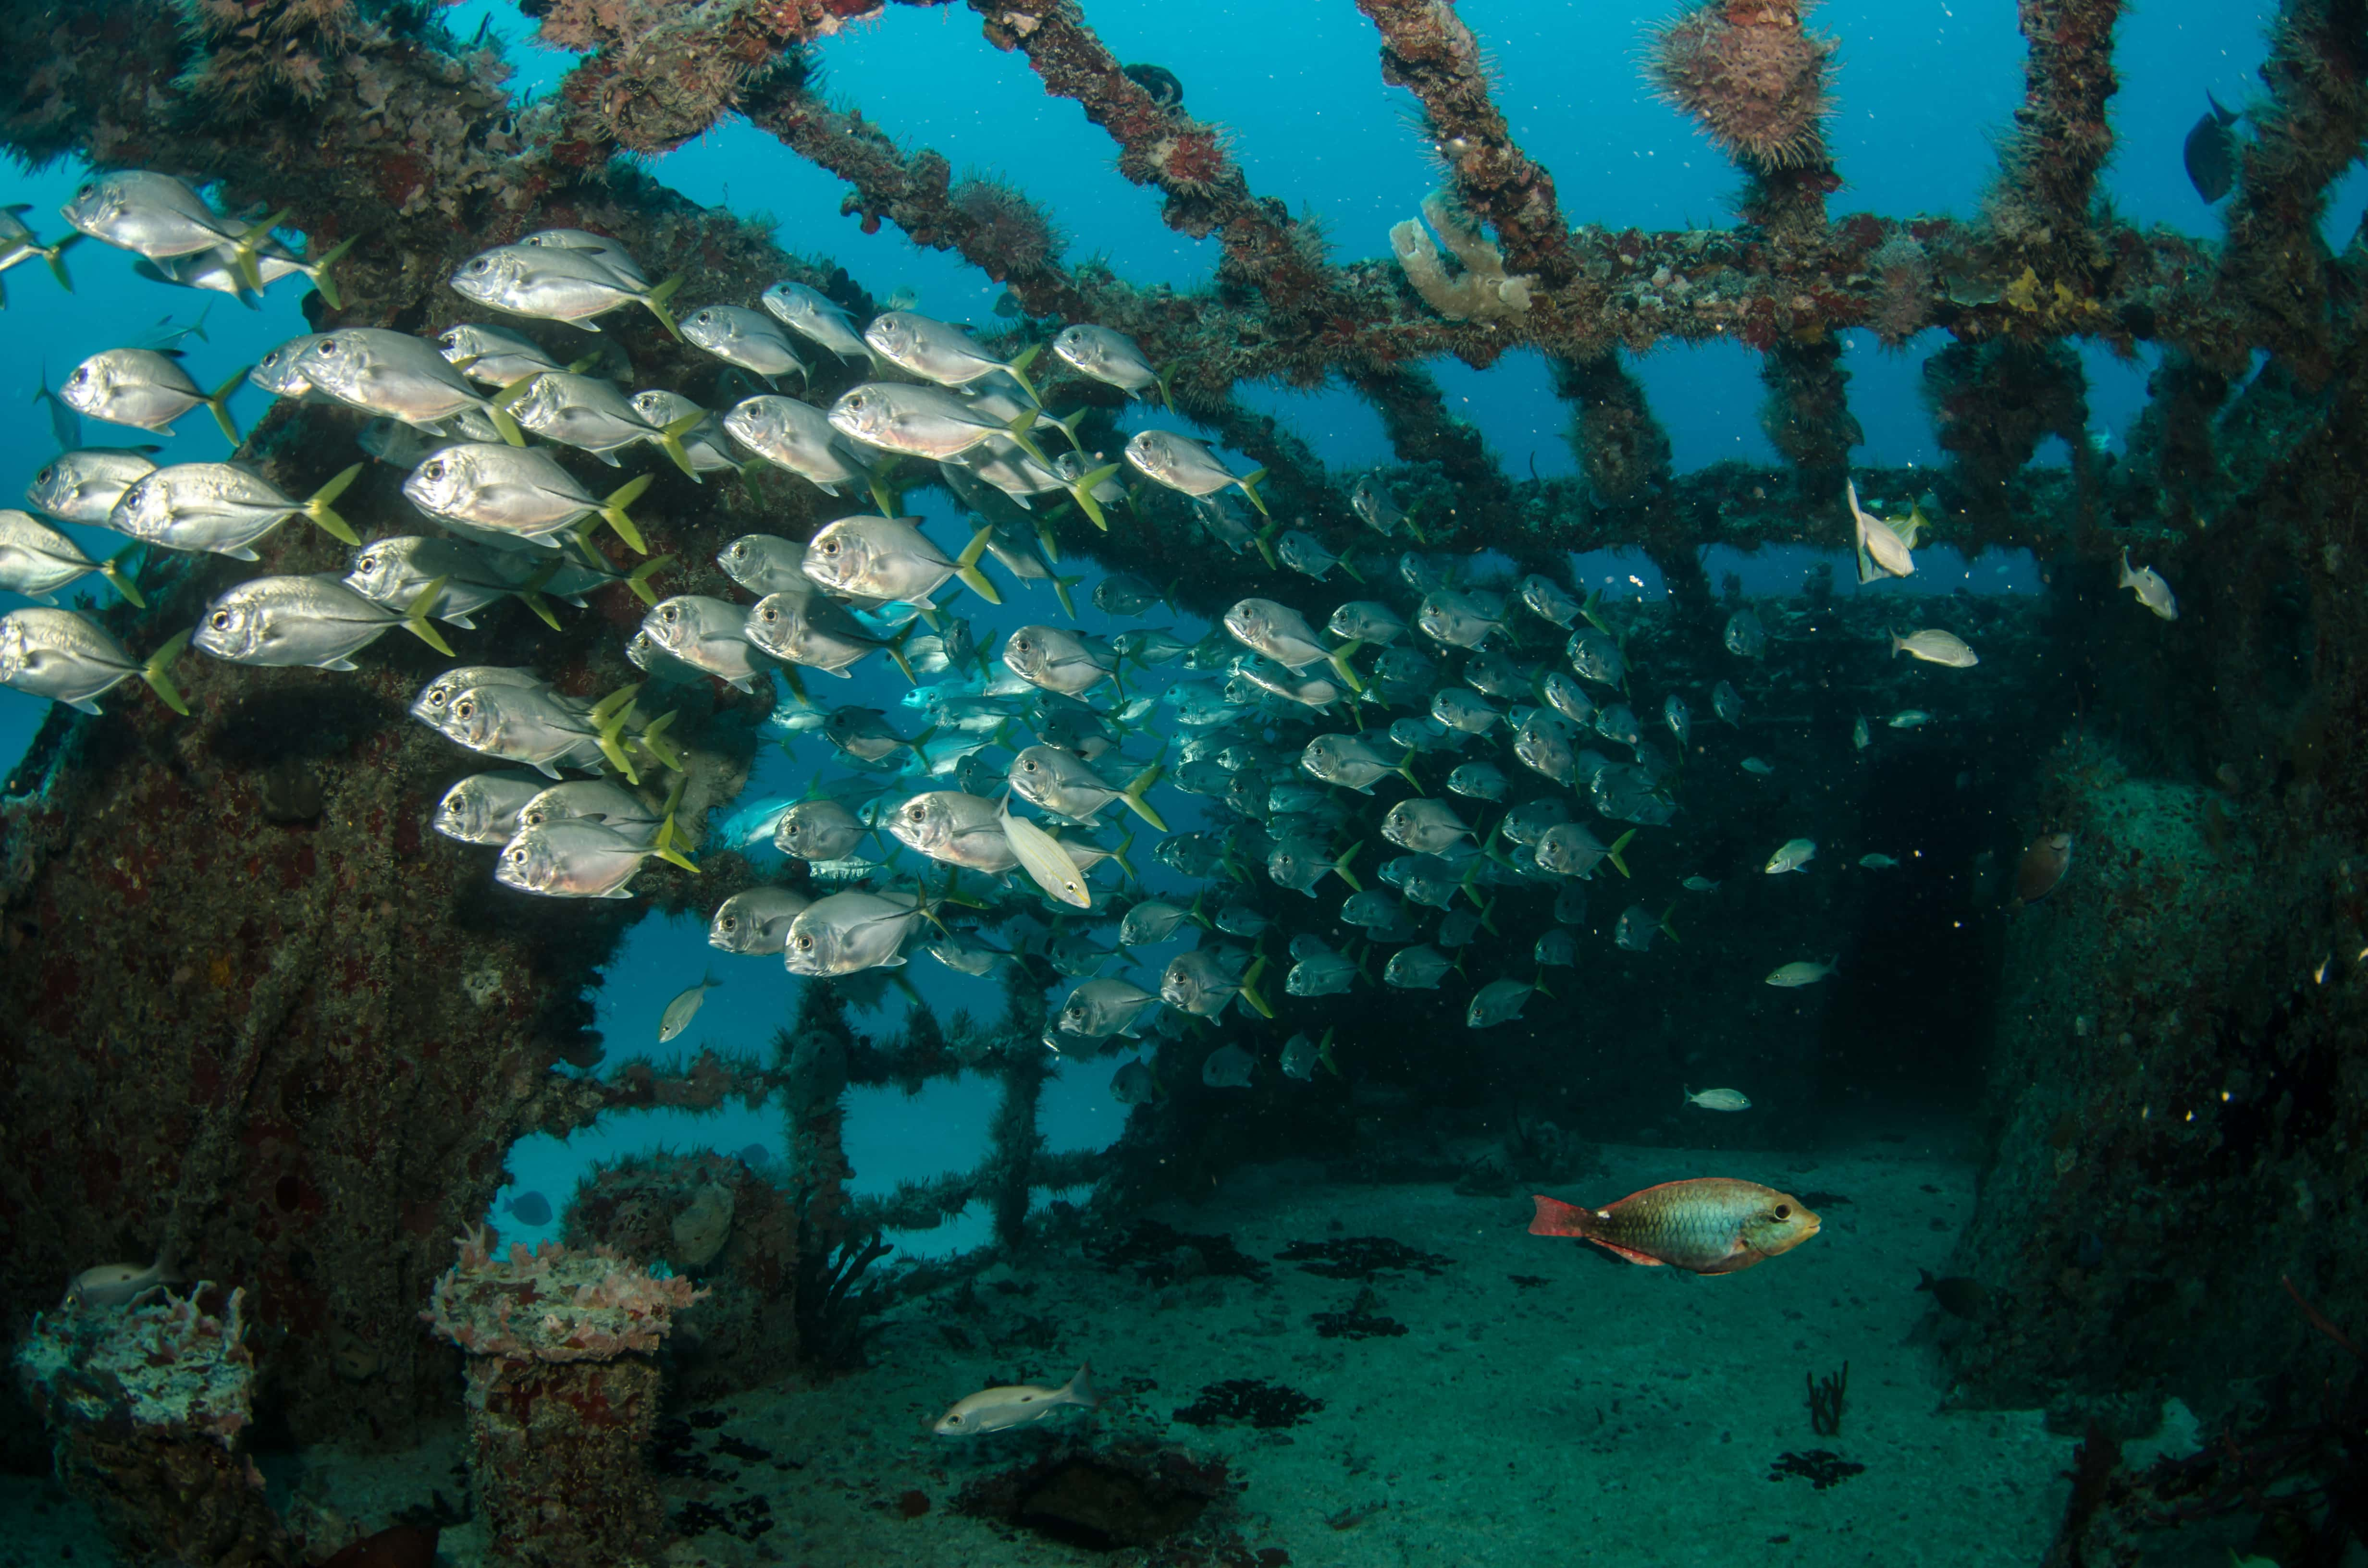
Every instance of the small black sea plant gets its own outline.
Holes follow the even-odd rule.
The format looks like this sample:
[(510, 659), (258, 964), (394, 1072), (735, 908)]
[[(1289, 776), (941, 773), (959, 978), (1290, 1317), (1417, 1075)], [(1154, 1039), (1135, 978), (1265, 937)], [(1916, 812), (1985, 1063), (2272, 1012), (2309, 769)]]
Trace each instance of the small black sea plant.
[(1806, 1374), (1808, 1405), (1814, 1434), (1822, 1437), (1838, 1437), (1840, 1431), (1845, 1403), (1849, 1365), (1846, 1360), (1839, 1371), (1821, 1378)]

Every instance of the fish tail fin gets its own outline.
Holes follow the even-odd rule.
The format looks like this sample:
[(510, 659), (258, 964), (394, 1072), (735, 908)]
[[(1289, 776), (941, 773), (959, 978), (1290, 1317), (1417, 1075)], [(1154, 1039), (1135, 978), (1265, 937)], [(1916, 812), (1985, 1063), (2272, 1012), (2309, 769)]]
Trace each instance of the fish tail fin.
[(140, 672), (142, 678), (168, 707), (183, 717), (188, 716), (189, 709), (167, 673), (189, 642), (191, 632), (184, 631), (173, 636), (143, 664)]
[(1257, 988), (1257, 981), (1267, 966), (1267, 960), (1262, 954), (1250, 965), (1239, 983), (1239, 994), (1262, 1017), (1270, 1020), (1275, 1017), (1274, 1011)]
[(1030, 403), (1041, 409), (1042, 402), (1026, 372), (1038, 356), (1042, 347), (1042, 344), (1031, 344), (1004, 365), (1003, 369), (1019, 385)]
[(1012, 440), (1032, 460), (1048, 472), (1053, 471), (1053, 466), (1029, 432), (1041, 416), (1038, 410), (1031, 409), (1023, 411), (1006, 423), (1006, 428)]
[(881, 508), (881, 516), (893, 517), (901, 515), (901, 494), (888, 486), (884, 478), (885, 469), (875, 469), (867, 473), (868, 486), (871, 500)]
[(667, 302), (683, 283), (686, 274), (677, 274), (655, 286), (643, 299), (643, 303), (673, 339), (682, 342), (681, 335), (667, 307)]
[(439, 576), (426, 585), (403, 613), (403, 625), (437, 652), (450, 657), (454, 656), (454, 652), (427, 617), (449, 582), (449, 576)]
[(612, 718), (630, 710), (632, 703), (643, 683), (636, 682), (620, 688), (597, 701), (590, 710), (590, 716), (598, 726), (606, 727)]
[(99, 572), (124, 599), (135, 608), (145, 609), (146, 602), (137, 586), (132, 572), (126, 570), (125, 563), (134, 551), (143, 547), (135, 542), (97, 566)]
[(1542, 968), (1531, 986), (1535, 992), (1551, 999), (1556, 999), (1546, 984), (1546, 975)]
[(325, 301), (334, 310), (342, 310), (343, 306), (340, 291), (331, 271), (336, 264), (362, 236), (358, 233), (340, 241), (316, 261), (308, 263), (303, 269)]
[(1414, 748), (1409, 747), (1395, 771), (1406, 779), (1418, 796), (1426, 794), (1411, 766), (1418, 754)]
[(1483, 858), (1494, 861), (1511, 869), (1511, 860), (1497, 848), (1505, 819), (1501, 819), (1492, 827), (1487, 837), (1483, 843), (1481, 852)]
[(516, 590), (516, 595), (547, 627), (555, 631), (562, 630), (560, 623), (540, 589), (557, 571), (558, 563), (554, 562), (541, 571), (526, 585)]
[(1271, 515), (1258, 487), (1267, 478), (1268, 471), (1262, 466), (1245, 476), (1237, 476), (1235, 482), (1260, 515), (1270, 518)]
[(679, 754), (664, 736), (679, 710), (669, 710), (644, 727), (634, 738), (634, 744), (666, 768), (679, 775), (686, 772)]
[(1334, 1059), (1333, 1049), (1335, 1028), (1327, 1028), (1319, 1043), (1316, 1060), (1336, 1077), (1344, 1076)]
[(41, 254), (58, 283), (69, 293), (74, 292), (74, 286), (63, 259), (64, 252), (85, 238), (79, 231), (63, 235), (57, 243), (44, 249)]
[(1281, 533), (1280, 525), (1269, 521), (1269, 525), (1253, 537), (1252, 540), (1269, 571), (1280, 569), (1272, 546), (1272, 540)]
[(920, 622), (915, 620), (906, 622), (904, 628), (884, 642), (883, 648), (912, 686), (918, 687), (917, 676), (905, 652), (905, 645), (913, 634), (914, 628)]
[(657, 443), (684, 472), (695, 482), (700, 482), (700, 477), (682, 442), (682, 437), (705, 422), (709, 415), (701, 409), (663, 426)]
[(1110, 859), (1120, 867), (1122, 874), (1130, 883), (1140, 886), (1140, 878), (1126, 854), (1134, 842), (1133, 835), (1130, 832), (1122, 835), (1117, 847), (1110, 852)]
[(1157, 812), (1147, 804), (1144, 798), (1148, 790), (1164, 775), (1164, 767), (1156, 762), (1141, 770), (1127, 785), (1121, 797), (1126, 805), (1154, 829), (1162, 833), (1170, 831)]
[(1403, 519), (1408, 534), (1417, 545), (1427, 546), (1429, 541), (1415, 520), (1421, 503), (1418, 497), (1417, 502), (1406, 508)]
[(628, 482), (603, 499), (597, 509), (598, 516), (607, 522), (623, 541), (637, 553), (646, 555), (647, 549), (643, 537), (625, 509), (647, 491), (655, 479), (654, 475), (643, 474)]
[(1352, 654), (1363, 645), (1353, 640), (1327, 653), (1326, 656), (1335, 671), (1352, 692), (1361, 695), (1365, 689), (1364, 684), (1355, 672), (1349, 661)]
[(675, 556), (669, 553), (650, 558), (636, 567), (625, 579), (629, 589), (645, 604), (655, 607), (658, 601), (655, 591), (650, 585), (651, 580), (659, 570), (673, 563)]
[(348, 545), (359, 546), (359, 538), (331, 505), (359, 475), (365, 464), (356, 463), (336, 474), (307, 499), (302, 508), (303, 514), (329, 535)]
[(1060, 1392), (1060, 1398), (1064, 1403), (1092, 1409), (1099, 1407), (1099, 1399), (1091, 1379), (1091, 1369), (1089, 1361), (1080, 1367)]
[(1052, 579), (1057, 599), (1062, 605), (1064, 614), (1073, 621), (1076, 619), (1077, 615), (1071, 591), (1076, 585), (1083, 581), (1083, 574), (1065, 577), (1055, 575)]
[(1590, 1237), (1595, 1216), (1591, 1210), (1539, 1194), (1532, 1194), (1535, 1208), (1528, 1234), (1543, 1236)]
[(1480, 926), (1493, 936), (1502, 936), (1493, 923), (1493, 910), (1496, 900), (1492, 898), (1480, 905)]
[(1163, 405), (1171, 413), (1177, 411), (1170, 380), (1177, 364), (1172, 361), (1167, 366), (1154, 369), (1155, 383), (1158, 389)]
[(1906, 641), (1897, 632), (1896, 629), (1886, 629), (1889, 641), (1892, 656), (1896, 656), (1906, 649)]
[[(694, 874), (700, 874), (700, 869), (689, 857), (674, 846), (675, 821), (670, 812), (661, 823), (652, 849), (655, 857)], [(707, 983), (714, 984), (711, 975)]]
[(1337, 560), (1341, 569), (1361, 586), (1366, 585), (1367, 579), (1345, 555)]
[(265, 285), (260, 274), (258, 260), (259, 247), (269, 238), (271, 232), (290, 215), (292, 209), (283, 209), (250, 227), (232, 241), (233, 261), (241, 280), (249, 291), (259, 294), (264, 291)]
[(1632, 828), (1621, 835), (1607, 850), (1605, 857), (1615, 868), (1623, 878), (1631, 878), (1632, 874), (1623, 858), (1623, 851), (1636, 835), (1636, 830)]
[(233, 374), (202, 400), (234, 449), (242, 445), (244, 439), (228, 410), (228, 401), (237, 388), (244, 384), (254, 367), (250, 365)]
[(1601, 598), (1601, 590), (1596, 589), (1588, 592), (1581, 606), (1580, 614), (1596, 629), (1608, 634), (1612, 634), (1611, 629), (1597, 612), (1596, 608)]
[(1002, 603), (998, 591), (980, 568), (979, 563), (993, 535), (993, 525), (989, 522), (979, 528), (956, 561), (956, 574), (960, 581), (989, 604), (998, 606)]
[(1082, 453), (1084, 449), (1077, 435), (1077, 430), (1093, 405), (1087, 404), (1082, 406), (1067, 416), (1049, 416), (1055, 425), (1062, 428), (1073, 449)]
[[(1087, 472), (1069, 483), (1070, 494), (1079, 507), (1100, 531), (1108, 532), (1107, 518), (1092, 491), (1118, 472), (1118, 465), (1111, 464)], [(1087, 410), (1082, 409), (1078, 411), (1080, 416)]]
[(1352, 845), (1332, 862), (1332, 868), (1351, 889), (1354, 893), (1365, 891), (1363, 884), (1350, 870), (1350, 866), (1363, 847), (1363, 841), (1360, 840)]
[(1671, 918), (1676, 905), (1673, 901), (1665, 910), (1657, 924), (1658, 929), (1674, 943), (1680, 940), (1678, 933), (1671, 923)]

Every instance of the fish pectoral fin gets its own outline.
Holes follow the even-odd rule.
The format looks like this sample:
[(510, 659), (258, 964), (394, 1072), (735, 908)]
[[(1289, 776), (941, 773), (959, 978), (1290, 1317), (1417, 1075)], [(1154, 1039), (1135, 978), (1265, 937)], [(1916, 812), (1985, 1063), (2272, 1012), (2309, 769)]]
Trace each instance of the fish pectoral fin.
[(252, 548), (241, 548), (219, 552), (229, 558), (249, 562), (259, 561), (258, 553)]
[(1665, 1267), (1665, 1261), (1635, 1249), (1619, 1244), (1590, 1234), (1585, 1239), (1633, 1264), (1649, 1267)]

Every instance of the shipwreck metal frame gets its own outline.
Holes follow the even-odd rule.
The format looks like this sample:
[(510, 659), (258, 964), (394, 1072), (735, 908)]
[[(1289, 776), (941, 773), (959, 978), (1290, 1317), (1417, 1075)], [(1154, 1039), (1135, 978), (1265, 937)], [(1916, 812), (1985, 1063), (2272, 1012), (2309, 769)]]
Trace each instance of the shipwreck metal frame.
[[(370, 231), (348, 259), (348, 322), (416, 325), (464, 250), (551, 222), (626, 233), (654, 275), (684, 270), (738, 299), (781, 277), (828, 284), (832, 267), (783, 253), (763, 231), (672, 194), (619, 155), (660, 153), (734, 111), (848, 182), (845, 213), (961, 256), (1008, 287), (1031, 317), (1104, 322), (1169, 363), (1179, 410), (1268, 468), (1273, 507), (1338, 544), (1364, 536), (1336, 478), (1296, 436), (1233, 395), (1244, 379), (1315, 388), (1335, 375), (1374, 407), (1443, 548), (1539, 562), (1608, 545), (1645, 549), (1670, 585), (1678, 636), (1710, 625), (1703, 546), (1839, 540), (1839, 480), (1852, 439), (1835, 334), (1903, 321), (1944, 331), (1972, 414), (1997, 411), (1986, 376), (2048, 380), (2078, 408), (2078, 371), (2048, 358), (2070, 336), (2165, 355), (2128, 460), (2100, 464), (2059, 411), (1993, 466), (1883, 476), (1890, 494), (1936, 487), (1954, 509), (1948, 543), (2031, 547), (2055, 562), (2105, 562), (2135, 527), (2175, 574), (2246, 548), (2233, 529), (2188, 528), (2272, 482), (2220, 463), (2214, 426), (2258, 350), (2272, 358), (2236, 406), (2305, 407), (2359, 355), (2354, 311), (2368, 267), (2359, 239), (2331, 255), (2317, 231), (2328, 191), (2368, 131), (2368, 61), (2346, 4), (2283, 0), (2220, 243), (2127, 225), (2099, 200), (2119, 0), (2018, 0), (2028, 51), (2023, 99), (1984, 210), (1963, 221), (1827, 214), (1837, 178), (1823, 152), (1779, 169), (1750, 168), (1735, 225), (1662, 233), (1576, 226), (1496, 107), (1478, 40), (1445, 0), (1363, 0), (1385, 78), (1415, 96), (1448, 174), (1448, 210), (1523, 288), (1526, 307), (1470, 320), (1443, 315), (1395, 258), (1334, 262), (1313, 226), (1250, 187), (1218, 128), (1163, 104), (1127, 74), (1071, 0), (968, 0), (985, 35), (1110, 135), (1123, 176), (1156, 191), (1170, 226), (1220, 244), (1214, 280), (1196, 292), (1134, 287), (1099, 266), (1064, 264), (1047, 213), (822, 97), (807, 46), (880, 9), (868, 0), (534, 0), (546, 41), (583, 55), (552, 97), (528, 107), (506, 92), (499, 50), (447, 35), (426, 5), (367, 0), (72, 0), (0, 14), (0, 144), (36, 164), (66, 154), (219, 180), (231, 203), (302, 211), (316, 244)], [(470, 932), (500, 1015), (426, 994), (393, 931), (450, 915), (470, 866), (372, 866), (332, 887), (306, 852), (265, 915), (271, 960), (247, 974), (230, 948), (189, 983), (198, 1069), (171, 1066), (205, 1088), (170, 1163), (97, 1171), (35, 1203), (19, 1244), (61, 1266), (91, 1214), (181, 1237), (204, 1223), (273, 1264), (300, 1242), (240, 1240), (224, 1213), (287, 1164), (293, 1227), (310, 1214), (369, 1201), (378, 1234), (303, 1234), (316, 1273), (266, 1280), (318, 1319), (290, 1331), (325, 1341), (341, 1312), (393, 1366), (386, 1429), (439, 1386), (390, 1301), (450, 1261), (440, 1238), (484, 1209), (509, 1140), (637, 1107), (781, 1101), (801, 1174), (841, 1228), (918, 1225), (985, 1199), (1006, 1244), (1024, 1235), (1030, 1190), (1108, 1180), (1113, 1155), (1046, 1155), (1037, 1127), (1043, 994), (1014, 980), (1002, 1018), (942, 1023), (923, 1010), (888, 1044), (858, 1044), (824, 986), (768, 1062), (721, 1055), (576, 1079), (546, 1071), (595, 971), (639, 909)], [(10, 804), (0, 898), (19, 911), (108, 877), (89, 858), (131, 829), (92, 824), (85, 787), (103, 779), (134, 808), (171, 809), (193, 740), (140, 708), (51, 718)], [(985, 1062), (1004, 1083), (986, 1162), (870, 1205), (845, 1203), (838, 1091), (848, 1085), (917, 1084)], [(1786, 468), (1671, 472), (1667, 441), (1618, 353), (1717, 338), (1760, 351)], [(1542, 482), (1506, 475), (1420, 365), (1441, 354), (1484, 369), (1517, 347), (1544, 353), (1574, 415), (1582, 478)], [(77, 1114), (142, 1115), (142, 1101), (106, 1078), (103, 1004), (20, 1025), (67, 1062), (41, 1091)], [(448, 758), (424, 737), (391, 733), (337, 784), (365, 809), (346, 845), (382, 840)], [(1062, 522), (1064, 550), (1150, 571), (1198, 545), (1165, 525), (1099, 535)], [(304, 911), (297, 888), (325, 910), (381, 910), (363, 961), (277, 925)], [(283, 406), (257, 432), (278, 479), (301, 494), (321, 459), (290, 437), (309, 415)], [(588, 683), (622, 668), (591, 618), (552, 642), (550, 658)], [(738, 881), (645, 871), (653, 908), (702, 911)], [(451, 1119), (442, 1142), (393, 1152), (370, 1123), (420, 1104)], [(706, 755), (686, 821), (745, 778), (746, 741)], [(307, 1370), (311, 1428), (350, 1418), (351, 1392)], [(2024, 469), (2029, 445), (2051, 430), (2075, 437), (2069, 475)], [(1803, 26), (1791, 0), (1711, 0), (1755, 26)], [(211, 562), (172, 566), (157, 602), (193, 610)], [(398, 666), (345, 677), (358, 699), (400, 704)], [(193, 668), (190, 693), (219, 725), (230, 676)], [(327, 563), (319, 540), (275, 540), (277, 570)], [(735, 501), (710, 491), (685, 534), (734, 522)], [(127, 959), (90, 961), (91, 986), (141, 984)], [(142, 841), (142, 877), (188, 875), (171, 853)], [(10, 1147), (15, 1176), (53, 1157), (29, 1140)], [(387, 1060), (426, 1039), (438, 1054), (392, 1074)], [(123, 1014), (127, 1039), (156, 1039), (150, 1022)], [(290, 1082), (324, 1077), (344, 1072), (336, 1096)], [(1064, 384), (1109, 413), (1115, 392)], [(297, 1137), (335, 1125), (333, 1150)]]

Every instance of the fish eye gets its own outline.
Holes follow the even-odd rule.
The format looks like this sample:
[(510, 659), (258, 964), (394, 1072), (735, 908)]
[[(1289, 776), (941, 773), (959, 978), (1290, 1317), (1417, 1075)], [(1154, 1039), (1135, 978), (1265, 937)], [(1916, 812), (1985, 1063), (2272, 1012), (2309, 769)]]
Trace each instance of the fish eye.
[(522, 846), (510, 850), (509, 858), (513, 864), (523, 866), (527, 860), (528, 853)]
[(490, 268), (491, 263), (488, 258), (479, 257), (473, 259), (465, 266), (464, 270), (472, 272), (483, 272)]
[(454, 706), (454, 710), (460, 717), (467, 718), (472, 715), (475, 709), (474, 703), (465, 699)]
[(54, 467), (45, 467), (37, 473), (35, 483), (44, 485), (52, 482), (55, 476)]
[(1780, 1221), (1788, 1219), (1792, 1212), (1789, 1205), (1780, 1204), (1773, 1210), (1774, 1218)]
[(662, 619), (671, 624), (680, 617), (678, 608), (670, 606), (660, 612)]
[(227, 631), (233, 621), (229, 611), (218, 610), (210, 619), (210, 624), (215, 631)]
[(810, 936), (801, 936), (795, 940), (802, 950), (811, 950), (814, 945), (814, 939)]
[(718, 922), (719, 928), (728, 933), (735, 929), (738, 922), (735, 915), (725, 915), (719, 917)]
[(762, 619), (769, 624), (778, 619), (779, 616), (779, 611), (775, 609), (768, 609), (761, 612)]

